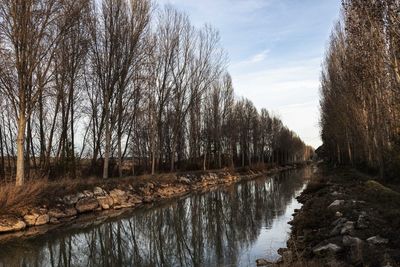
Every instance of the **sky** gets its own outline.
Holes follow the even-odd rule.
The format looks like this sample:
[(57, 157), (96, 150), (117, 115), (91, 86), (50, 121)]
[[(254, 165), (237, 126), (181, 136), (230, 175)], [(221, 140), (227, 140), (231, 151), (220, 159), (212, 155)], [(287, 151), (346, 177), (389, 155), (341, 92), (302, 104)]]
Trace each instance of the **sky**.
[(189, 15), (193, 24), (200, 27), (207, 23), (211, 25), (220, 31), (222, 45), (229, 55), (229, 62), (228, 69), (233, 79), (234, 89), (237, 97), (245, 97), (251, 100), (258, 109), (266, 108), (273, 114), (281, 118), (284, 124), (299, 135), (304, 142), (316, 148), (321, 144), (319, 122), (319, 82), (321, 67), (331, 30), (339, 17), (340, 7), (340, 0), (156, 0), (159, 6), (169, 4)]

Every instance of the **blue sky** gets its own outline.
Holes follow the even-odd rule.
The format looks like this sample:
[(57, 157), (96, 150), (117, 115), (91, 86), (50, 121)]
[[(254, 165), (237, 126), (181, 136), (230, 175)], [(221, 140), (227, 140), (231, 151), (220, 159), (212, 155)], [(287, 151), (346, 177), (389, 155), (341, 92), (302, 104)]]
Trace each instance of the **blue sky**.
[(330, 33), (335, 21), (339, 18), (340, 0), (155, 0), (160, 5), (168, 3), (189, 15), (193, 24), (199, 27), (208, 22), (220, 31), (222, 43), (229, 55), (229, 71), (232, 75), (236, 95), (248, 98), (259, 108), (265, 107), (274, 114), (279, 116), (288, 127), (296, 132), (308, 144), (317, 147), (321, 144), (319, 133), (319, 79), (323, 57)]

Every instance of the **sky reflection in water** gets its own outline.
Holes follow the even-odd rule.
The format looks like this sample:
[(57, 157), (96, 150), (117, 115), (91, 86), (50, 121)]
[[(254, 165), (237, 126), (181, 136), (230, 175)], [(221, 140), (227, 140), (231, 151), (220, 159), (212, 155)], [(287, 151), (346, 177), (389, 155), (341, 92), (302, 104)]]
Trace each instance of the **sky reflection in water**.
[(238, 184), (203, 194), (198, 194), (154, 208), (135, 211), (131, 216), (82, 230), (68, 230), (56, 232), (21, 244), (9, 244), (0, 248), (0, 267), (11, 266), (255, 266), (256, 258), (278, 259), (277, 249), (285, 246), (290, 230), (289, 221), (294, 209), (301, 207), (295, 198), (304, 187), (307, 179), (311, 174), (310, 167), (301, 170), (289, 171), (270, 178), (263, 178)]

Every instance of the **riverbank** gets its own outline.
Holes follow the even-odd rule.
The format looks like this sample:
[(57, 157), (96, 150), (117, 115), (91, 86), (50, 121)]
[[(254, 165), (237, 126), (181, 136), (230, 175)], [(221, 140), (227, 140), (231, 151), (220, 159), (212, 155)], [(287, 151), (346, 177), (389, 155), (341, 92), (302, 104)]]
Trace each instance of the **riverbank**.
[[(38, 185), (29, 185), (33, 189), (26, 188), (24, 201), (16, 199), (13, 203), (3, 204), (7, 209), (0, 210), (0, 244), (15, 239), (28, 238), (46, 233), (51, 230), (67, 225), (76, 224), (76, 228), (86, 224), (98, 223), (112, 217), (119, 216), (123, 213), (149, 204), (160, 203), (169, 199), (177, 198), (193, 192), (206, 191), (215, 186), (232, 184), (240, 181), (253, 179), (261, 176), (293, 168), (297, 166), (287, 166), (262, 171), (258, 170), (244, 170), (240, 171), (222, 170), (203, 172), (196, 172), (173, 174), (165, 174), (154, 176), (147, 176), (118, 179), (82, 181), (67, 181), (55, 183), (42, 183)], [(11, 198), (3, 195), (4, 200)]]
[(301, 209), (295, 212), (294, 219), (289, 223), (293, 226), (291, 236), (287, 244), (289, 249), (282, 249), (278, 252), (283, 256), (280, 266), (393, 266), (400, 266), (400, 194), (398, 185), (384, 183), (354, 170), (344, 169), (330, 169), (326, 167), (321, 167), (318, 172), (298, 199), (303, 205)]

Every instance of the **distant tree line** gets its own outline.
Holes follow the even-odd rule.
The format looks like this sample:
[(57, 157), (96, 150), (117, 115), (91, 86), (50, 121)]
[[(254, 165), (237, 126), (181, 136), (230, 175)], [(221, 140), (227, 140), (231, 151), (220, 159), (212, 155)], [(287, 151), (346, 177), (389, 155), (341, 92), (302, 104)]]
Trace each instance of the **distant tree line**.
[(395, 0), (343, 0), (342, 18), (333, 31), (327, 53), (321, 80), (321, 110), (322, 116), (321, 121), (323, 145), (322, 149), (326, 157), (332, 162), (339, 164), (350, 164), (378, 172), (381, 177), (396, 175), (400, 169), (400, 104), (400, 0)]
[(298, 136), (284, 126), (279, 119), (270, 115), (264, 108), (260, 113), (248, 99), (235, 99), (231, 77), (226, 71), (227, 57), (220, 45), (220, 37), (216, 30), (207, 25), (199, 29), (193, 26), (188, 17), (169, 6), (157, 8), (148, 0), (0, 0), (0, 176), (3, 180), (16, 178), (16, 185), (22, 185), (26, 179), (37, 177), (78, 177), (96, 175), (104, 177), (168, 171), (247, 166), (259, 163), (287, 163), (307, 159), (311, 151)]

